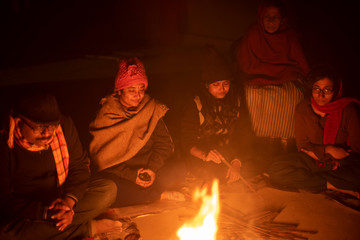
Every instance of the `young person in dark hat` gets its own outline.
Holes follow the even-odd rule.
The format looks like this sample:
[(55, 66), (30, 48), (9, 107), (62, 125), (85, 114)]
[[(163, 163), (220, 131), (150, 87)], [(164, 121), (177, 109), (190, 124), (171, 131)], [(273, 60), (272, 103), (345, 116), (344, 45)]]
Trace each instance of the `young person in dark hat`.
[[(269, 172), (271, 182), (277, 185), (281, 185), (318, 192), (322, 192), (329, 190), (342, 193), (347, 199), (351, 196), (355, 199), (360, 199), (360, 120), (358, 110), (358, 104), (360, 103), (357, 99), (346, 97), (342, 97), (342, 83), (341, 78), (337, 72), (332, 68), (328, 66), (319, 66), (311, 71), (308, 76), (310, 87), (311, 95), (299, 104), (296, 109), (295, 116), (295, 124), (296, 142), (299, 153), (285, 155), (279, 159), (270, 167)], [(351, 205), (360, 211), (360, 200), (357, 206)]]
[[(202, 78), (201, 85), (196, 94), (184, 107), (181, 123), (181, 141), (183, 156), (186, 161), (188, 169), (195, 177), (210, 179), (217, 178), (221, 181), (234, 182), (240, 179), (239, 170), (249, 155), (249, 152), (245, 150), (251, 141), (250, 123), (246, 121), (247, 117), (246, 113), (242, 108), (242, 103), (240, 95), (232, 81), (233, 77), (225, 61), (215, 49), (211, 48), (205, 50), (204, 59), (202, 66)], [(231, 164), (233, 168), (229, 169), (223, 160)]]
[(163, 119), (169, 108), (145, 93), (148, 85), (148, 81), (143, 63), (137, 58), (128, 58), (122, 60), (119, 65), (119, 70), (115, 82), (114, 93), (105, 97), (101, 101), (101, 107), (95, 119), (90, 125), (90, 132), (93, 138), (90, 144), (90, 155), (100, 175), (113, 179), (118, 187), (118, 196), (114, 206), (124, 206), (150, 202), (161, 199), (185, 200), (183, 194), (177, 191), (170, 191), (177, 189), (185, 178), (185, 166), (183, 166), (173, 158), (174, 144)]
[(9, 118), (9, 128), (0, 132), (0, 239), (70, 239), (90, 237), (102, 231), (115, 230), (121, 229), (121, 223), (109, 220), (97, 222), (91, 220), (111, 205), (116, 195), (116, 185), (109, 180), (100, 179), (94, 180), (89, 184), (89, 159), (80, 142), (74, 124), (71, 119), (61, 114), (54, 96), (44, 92), (35, 92), (21, 96), (13, 108)]

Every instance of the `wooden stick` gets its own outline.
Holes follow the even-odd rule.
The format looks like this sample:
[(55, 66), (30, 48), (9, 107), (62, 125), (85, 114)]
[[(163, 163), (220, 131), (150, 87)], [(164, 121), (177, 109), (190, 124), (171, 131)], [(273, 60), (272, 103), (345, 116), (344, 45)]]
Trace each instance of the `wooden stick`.
[(225, 165), (229, 167), (230, 169), (234, 170), (239, 173), (240, 180), (253, 192), (256, 193), (256, 190), (243, 178), (238, 170), (239, 169), (237, 169), (233, 167), (232, 166), (226, 159), (222, 158), (221, 159)]

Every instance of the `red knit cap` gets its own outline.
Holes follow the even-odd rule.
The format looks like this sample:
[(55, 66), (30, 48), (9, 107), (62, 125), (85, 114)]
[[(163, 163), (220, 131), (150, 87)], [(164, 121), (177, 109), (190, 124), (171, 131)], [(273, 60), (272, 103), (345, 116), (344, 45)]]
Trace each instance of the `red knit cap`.
[(148, 80), (146, 75), (144, 66), (143, 64), (138, 58), (134, 57), (134, 58), (123, 59), (120, 63), (119, 66), (119, 70), (117, 74), (117, 76), (115, 80), (115, 86), (114, 90), (115, 92), (138, 83), (142, 83), (145, 85), (145, 89), (147, 88), (148, 84)]

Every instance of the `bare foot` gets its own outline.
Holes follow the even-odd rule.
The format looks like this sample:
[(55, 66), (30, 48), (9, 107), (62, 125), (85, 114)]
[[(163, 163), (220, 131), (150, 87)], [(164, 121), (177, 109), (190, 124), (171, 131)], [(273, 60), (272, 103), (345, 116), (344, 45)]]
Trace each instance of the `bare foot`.
[(185, 201), (186, 199), (185, 200), (185, 195), (183, 193), (175, 191), (166, 191), (162, 193), (160, 199), (163, 200), (170, 200), (181, 201)]
[(122, 223), (119, 221), (112, 220), (108, 219), (101, 219), (99, 220), (95, 220), (91, 221), (92, 236), (102, 233), (116, 231), (122, 231)]
[(340, 192), (343, 193), (348, 194), (357, 198), (358, 199), (360, 199), (360, 193), (355, 191), (342, 189), (337, 188), (328, 182), (327, 183), (327, 189)]

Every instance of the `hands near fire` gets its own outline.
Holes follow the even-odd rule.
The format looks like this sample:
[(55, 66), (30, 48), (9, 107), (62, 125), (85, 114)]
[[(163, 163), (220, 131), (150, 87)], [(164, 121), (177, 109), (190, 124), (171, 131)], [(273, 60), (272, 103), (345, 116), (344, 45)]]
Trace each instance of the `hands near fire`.
[(198, 158), (206, 162), (208, 162), (212, 161), (217, 164), (220, 164), (222, 160), (224, 157), (215, 149), (211, 150), (207, 153), (200, 149), (196, 147), (192, 147), (190, 150), (190, 154), (193, 156)]
[(342, 159), (350, 155), (350, 150), (348, 151), (340, 147), (337, 147), (333, 145), (326, 145), (325, 148), (325, 153), (330, 154), (333, 158), (338, 159)]
[[(334, 160), (334, 166), (333, 164), (332, 170), (336, 170), (340, 165), (339, 161), (338, 160), (345, 158), (350, 155), (351, 150), (348, 150), (348, 151), (340, 147), (337, 147), (333, 145), (326, 145), (325, 148), (325, 153), (331, 155), (332, 158), (336, 160)], [(305, 153), (309, 156), (316, 160), (319, 160), (317, 156), (316, 156), (314, 152), (307, 150), (302, 148), (301, 151)]]
[(312, 158), (316, 160), (319, 160), (315, 153), (312, 151), (302, 148), (301, 147), (301, 152), (303, 152)]
[(226, 177), (228, 179), (227, 183), (230, 183), (238, 181), (241, 177), (240, 173), (241, 165), (242, 165), (240, 160), (238, 159), (233, 159), (230, 164), (231, 164), (231, 167), (228, 169)]
[(58, 198), (52, 202), (48, 208), (48, 214), (49, 214), (48, 218), (55, 220), (56, 227), (57, 227), (59, 231), (63, 231), (66, 227), (72, 223), (73, 218), (74, 214), (73, 207), (75, 203), (75, 202), (72, 198), (68, 197), (63, 197), (65, 198)]
[(337, 161), (334, 161), (334, 166), (333, 164), (332, 170), (336, 170), (340, 165), (340, 163), (338, 160), (345, 158), (350, 155), (351, 149), (350, 150), (346, 150), (340, 147), (338, 147), (331, 145), (326, 145), (325, 148), (325, 153), (329, 154)]
[[(153, 183), (155, 180), (156, 173), (149, 169), (140, 168), (137, 173), (136, 184), (145, 188), (150, 187)], [(148, 178), (150, 179), (147, 179)]]
[(210, 150), (205, 157), (204, 161), (212, 161), (217, 164), (220, 164), (224, 158), (221, 154), (220, 152), (219, 152), (215, 149), (211, 150)]

